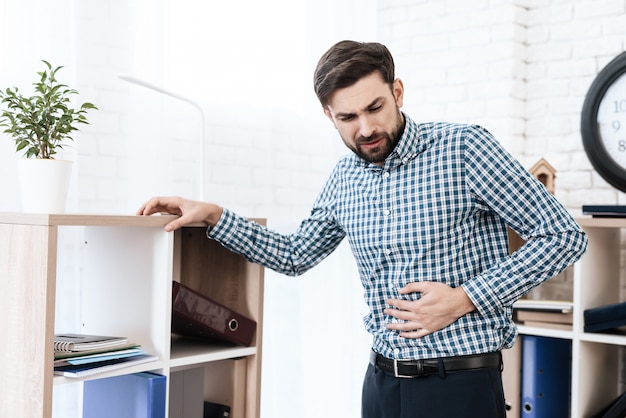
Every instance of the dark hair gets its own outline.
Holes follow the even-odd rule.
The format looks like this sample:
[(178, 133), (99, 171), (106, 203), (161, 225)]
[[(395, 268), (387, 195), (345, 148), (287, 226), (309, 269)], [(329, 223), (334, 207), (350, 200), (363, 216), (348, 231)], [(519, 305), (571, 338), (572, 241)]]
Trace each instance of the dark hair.
[(393, 58), (388, 49), (380, 43), (370, 42), (366, 43), (344, 40), (333, 45), (319, 60), (314, 75), (314, 90), (321, 104), (325, 108), (329, 96), (337, 89), (348, 87), (352, 85), (362, 78), (376, 71), (380, 73), (384, 81), (391, 85), (395, 79)]

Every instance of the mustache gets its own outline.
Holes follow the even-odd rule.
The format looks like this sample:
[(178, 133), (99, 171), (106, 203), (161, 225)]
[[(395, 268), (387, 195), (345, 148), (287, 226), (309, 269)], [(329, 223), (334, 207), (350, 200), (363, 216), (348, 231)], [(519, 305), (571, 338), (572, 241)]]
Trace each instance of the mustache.
[(388, 139), (388, 135), (387, 135), (383, 133), (378, 133), (368, 136), (369, 137), (360, 136), (356, 138), (356, 143), (357, 145), (366, 144), (378, 140), (382, 137)]

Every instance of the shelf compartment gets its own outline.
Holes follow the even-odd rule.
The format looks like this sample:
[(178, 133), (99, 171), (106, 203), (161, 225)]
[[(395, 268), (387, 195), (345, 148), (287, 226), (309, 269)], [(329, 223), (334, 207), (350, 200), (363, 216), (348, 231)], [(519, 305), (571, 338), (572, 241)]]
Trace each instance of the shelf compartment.
[(575, 394), (572, 398), (574, 409), (578, 413), (574, 416), (584, 417), (593, 415), (617, 396), (618, 392), (619, 373), (618, 358), (621, 348), (616, 345), (580, 341), (574, 356), (575, 364), (573, 368), (572, 383), (572, 393)]

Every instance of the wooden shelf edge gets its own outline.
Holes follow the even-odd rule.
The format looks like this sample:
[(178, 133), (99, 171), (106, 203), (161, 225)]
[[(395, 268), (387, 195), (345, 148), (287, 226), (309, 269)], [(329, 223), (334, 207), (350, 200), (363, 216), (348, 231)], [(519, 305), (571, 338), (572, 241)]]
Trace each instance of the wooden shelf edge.
[(590, 342), (622, 346), (626, 346), (626, 335), (615, 334), (597, 333), (584, 333), (580, 335), (580, 340), (584, 342)]
[(207, 363), (223, 360), (252, 356), (257, 354), (257, 347), (240, 347), (224, 348), (222, 347), (210, 348), (202, 350), (195, 347), (186, 346), (182, 347), (178, 347), (174, 346), (172, 349), (171, 358), (168, 365), (175, 371), (191, 367), (197, 367)]
[(568, 339), (573, 339), (573, 331), (556, 329), (545, 327), (534, 327), (522, 325), (517, 325), (518, 331), (520, 335), (531, 335), (551, 337), (557, 338)]
[(587, 216), (581, 216), (575, 218), (578, 224), (583, 227), (595, 227), (618, 228), (626, 228), (626, 218), (613, 218), (607, 217), (607, 218)]
[[(138, 226), (153, 227), (158, 226), (162, 227), (176, 218), (176, 215), (157, 215), (149, 216), (127, 215), (81, 214), (42, 214), (20, 213), (0, 213), (0, 223), (13, 224), (50, 226), (128, 226), (126, 227)], [(197, 226), (207, 226), (202, 223)]]

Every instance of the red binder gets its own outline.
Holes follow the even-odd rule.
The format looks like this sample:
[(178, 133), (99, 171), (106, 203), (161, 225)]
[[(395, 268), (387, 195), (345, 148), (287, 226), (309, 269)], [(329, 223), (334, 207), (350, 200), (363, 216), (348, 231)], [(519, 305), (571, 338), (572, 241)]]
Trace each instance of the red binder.
[(182, 335), (210, 339), (215, 339), (246, 346), (250, 346), (256, 329), (256, 322), (205, 296), (177, 282), (173, 282), (172, 305), (172, 332)]

